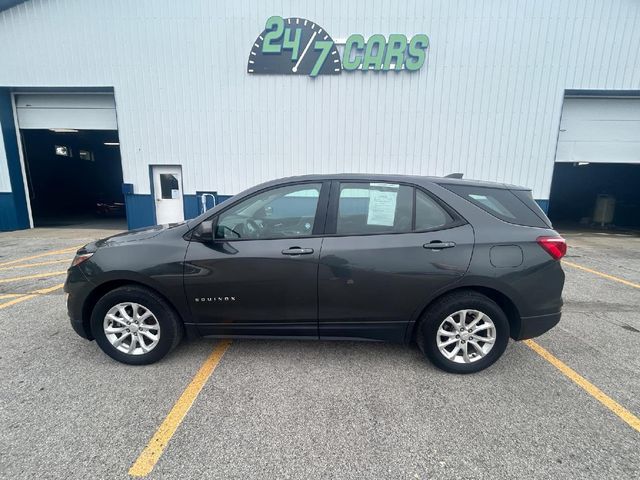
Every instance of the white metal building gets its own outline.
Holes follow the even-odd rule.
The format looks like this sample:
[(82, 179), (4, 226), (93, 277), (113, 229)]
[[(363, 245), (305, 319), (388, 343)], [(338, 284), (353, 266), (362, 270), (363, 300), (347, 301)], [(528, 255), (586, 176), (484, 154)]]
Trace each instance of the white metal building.
[[(369, 172), (441, 175), (462, 171), (465, 177), (527, 185), (545, 209), (557, 190), (559, 211), (574, 219), (590, 215), (598, 193), (631, 191), (617, 202), (624, 215), (640, 216), (637, 187), (640, 158), (640, 3), (636, 0), (411, 0), (406, 2), (354, 0), (175, 1), (167, 0), (0, 0), (0, 230), (27, 228), (78, 205), (102, 202), (113, 206), (124, 196), (129, 227), (196, 216), (201, 208), (197, 195), (209, 192), (221, 199), (267, 179), (304, 173)], [(366, 41), (376, 34), (428, 35), (424, 64), (418, 71), (343, 71), (336, 75), (254, 75), (247, 70), (251, 49), (271, 16), (306, 19), (324, 28), (344, 56), (343, 43), (351, 34), (361, 34)], [(609, 182), (588, 192), (581, 187), (604, 177)], [(581, 210), (567, 213), (563, 203), (583, 203)]]

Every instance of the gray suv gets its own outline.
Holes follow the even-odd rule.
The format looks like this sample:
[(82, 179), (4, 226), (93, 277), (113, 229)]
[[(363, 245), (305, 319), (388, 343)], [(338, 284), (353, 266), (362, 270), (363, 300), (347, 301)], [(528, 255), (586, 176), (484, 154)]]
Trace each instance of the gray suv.
[(65, 288), (71, 325), (80, 336), (96, 341), (106, 354), (127, 364), (147, 364), (160, 360), (178, 344), (182, 337), (329, 339), (385, 341), (416, 344), (435, 365), (449, 372), (472, 373), (488, 367), (502, 355), (510, 338), (517, 340), (538, 336), (559, 323), (564, 275), (559, 261), (567, 247), (525, 187), (456, 179), (410, 176), (349, 174), (293, 177), (269, 182), (250, 189), (187, 222), (131, 231), (92, 243), (79, 250), (68, 272)]

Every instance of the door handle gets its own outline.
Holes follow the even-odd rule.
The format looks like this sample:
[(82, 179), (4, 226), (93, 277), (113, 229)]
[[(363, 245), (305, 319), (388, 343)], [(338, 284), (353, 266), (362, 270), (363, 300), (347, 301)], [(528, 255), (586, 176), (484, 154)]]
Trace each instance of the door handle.
[(452, 248), (456, 246), (456, 242), (451, 242), (431, 241), (433, 242), (423, 244), (423, 248), (428, 249), (435, 250), (439, 250), (443, 249)]
[(315, 251), (311, 248), (290, 247), (292, 248), (282, 250), (281, 254), (286, 255), (294, 256), (299, 255), (306, 255), (311, 254)]

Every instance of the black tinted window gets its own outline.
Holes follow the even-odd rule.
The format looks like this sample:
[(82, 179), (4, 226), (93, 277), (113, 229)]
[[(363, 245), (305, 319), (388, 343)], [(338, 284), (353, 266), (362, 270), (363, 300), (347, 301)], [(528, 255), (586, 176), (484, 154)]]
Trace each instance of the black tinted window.
[(427, 230), (442, 227), (453, 221), (453, 218), (439, 205), (430, 197), (421, 190), (416, 190), (416, 201), (415, 206), (416, 210), (415, 217), (415, 230)]
[(413, 188), (403, 185), (388, 183), (341, 183), (338, 210), (336, 233), (341, 234), (362, 234), (396, 232), (408, 232), (412, 230), (412, 220)]
[(174, 192), (179, 191), (179, 183), (177, 178), (172, 174), (160, 174), (160, 178), (161, 196), (162, 199), (170, 199), (175, 198)]
[(552, 223), (538, 204), (533, 198), (531, 191), (527, 190), (512, 190), (512, 193), (515, 195), (539, 217), (548, 227), (552, 228)]
[(496, 217), (507, 222), (522, 225), (540, 227), (547, 227), (544, 221), (530, 208), (517, 197), (514, 193), (507, 189), (474, 186), (470, 185), (454, 185), (444, 184), (442, 186), (466, 199)]

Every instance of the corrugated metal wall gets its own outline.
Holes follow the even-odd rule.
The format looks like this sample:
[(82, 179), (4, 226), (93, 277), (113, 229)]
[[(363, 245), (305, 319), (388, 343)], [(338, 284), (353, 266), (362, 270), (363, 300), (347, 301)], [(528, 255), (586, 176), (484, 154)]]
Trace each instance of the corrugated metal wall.
[[(280, 176), (313, 172), (392, 172), (439, 175), (461, 171), (468, 177), (531, 185), (536, 198), (548, 198), (564, 89), (640, 89), (640, 3), (636, 0), (453, 0), (396, 2), (389, 0), (173, 1), (31, 0), (0, 14), (0, 86), (114, 86), (125, 181), (135, 184), (136, 193), (149, 193), (148, 163), (182, 163), (187, 194), (204, 189), (230, 194), (258, 182)], [(431, 41), (425, 65), (420, 72), (353, 73), (317, 78), (250, 76), (245, 73), (248, 50), (272, 14), (307, 17), (324, 27), (336, 39), (352, 34), (427, 33)]]

